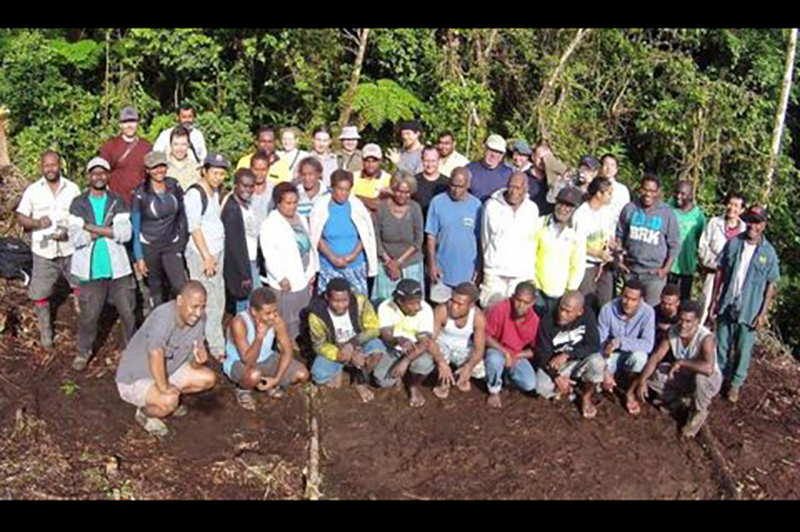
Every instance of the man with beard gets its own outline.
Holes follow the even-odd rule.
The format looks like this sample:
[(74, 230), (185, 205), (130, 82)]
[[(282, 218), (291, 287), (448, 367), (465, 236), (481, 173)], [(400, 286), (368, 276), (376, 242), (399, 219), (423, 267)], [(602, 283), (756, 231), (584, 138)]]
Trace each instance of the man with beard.
[(71, 273), (80, 280), (80, 312), (78, 334), (78, 353), (72, 363), (73, 370), (84, 371), (92, 355), (92, 348), (96, 338), (98, 322), (107, 300), (112, 300), (124, 326), (124, 341), (129, 341), (135, 330), (135, 315), (130, 295), (133, 285), (132, 269), (125, 245), (131, 240), (133, 231), (129, 209), (122, 197), (107, 190), (111, 166), (103, 158), (93, 158), (87, 166), (90, 189), (73, 200), (70, 210), (72, 216), (69, 231), (70, 240), (75, 247), (71, 265)]
[[(202, 132), (194, 126), (195, 115), (193, 107), (187, 103), (182, 103), (178, 109), (177, 116), (179, 124), (190, 131), (190, 150), (198, 162), (204, 161), (207, 155), (207, 150), (205, 140)], [(170, 151), (170, 139), (173, 128), (168, 128), (160, 133), (156, 141), (153, 146), (152, 150), (167, 153)]]
[(74, 248), (68, 236), (69, 212), (72, 202), (80, 193), (79, 187), (61, 175), (61, 157), (57, 152), (48, 150), (41, 157), (42, 178), (29, 186), (25, 191), (16, 212), (18, 223), (27, 231), (32, 231), (33, 271), (28, 289), (30, 299), (33, 300), (39, 326), (41, 346), (46, 349), (53, 348), (53, 330), (51, 318), (50, 298), (60, 277), (64, 277), (73, 289), (73, 301), (77, 314), (78, 310), (78, 282), (71, 273), (71, 262)]
[(694, 203), (694, 187), (690, 181), (678, 181), (675, 199), (669, 203), (673, 209), (679, 224), (680, 238), (680, 251), (672, 265), (669, 277), (669, 282), (679, 285), (681, 293), (681, 300), (688, 300), (691, 296), (691, 290), (698, 260), (698, 250), (699, 242), (705, 226), (706, 218), (700, 207)]
[(146, 176), (145, 157), (152, 149), (151, 143), (137, 135), (139, 116), (137, 110), (129, 106), (120, 111), (119, 120), (121, 134), (111, 139), (100, 148), (98, 155), (109, 163), (111, 170), (108, 186), (109, 190), (122, 196), (129, 207), (131, 204), (133, 190), (142, 184)]

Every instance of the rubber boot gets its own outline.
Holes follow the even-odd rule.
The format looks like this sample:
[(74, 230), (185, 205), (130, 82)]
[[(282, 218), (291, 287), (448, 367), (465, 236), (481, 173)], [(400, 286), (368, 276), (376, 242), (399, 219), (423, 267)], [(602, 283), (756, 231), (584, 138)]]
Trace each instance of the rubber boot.
[(48, 349), (53, 349), (53, 333), (50, 306), (46, 305), (47, 306), (34, 306), (37, 317), (40, 333), (40, 341), (43, 348)]

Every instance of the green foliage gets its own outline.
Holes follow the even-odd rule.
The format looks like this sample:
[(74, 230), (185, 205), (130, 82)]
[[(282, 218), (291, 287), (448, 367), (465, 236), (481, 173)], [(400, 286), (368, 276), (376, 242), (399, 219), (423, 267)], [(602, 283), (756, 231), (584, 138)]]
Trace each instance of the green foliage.
[[(783, 70), (788, 29), (592, 29), (553, 79), (564, 52), (576, 36), (576, 29), (375, 28), (371, 31), (353, 105), (353, 118), (366, 130), (364, 138), (386, 145), (398, 142), (392, 124), (415, 116), (423, 122), (428, 142), (446, 129), (454, 133), (460, 150), (477, 159), (485, 135), (497, 132), (511, 139), (548, 140), (558, 157), (573, 166), (582, 155), (610, 152), (618, 156), (621, 181), (634, 186), (643, 171), (653, 171), (664, 177), (668, 195), (679, 177), (694, 180), (699, 204), (708, 212), (718, 212), (721, 196), (736, 187), (753, 199), (760, 197)], [(251, 149), (253, 132), (260, 124), (293, 125), (305, 131), (338, 121), (354, 68), (355, 43), (343, 29), (136, 28), (33, 30), (0, 27), (0, 104), (11, 109), (10, 146), (12, 161), (33, 180), (38, 174), (38, 158), (43, 149), (56, 147), (63, 153), (68, 175), (82, 182), (82, 166), (117, 129), (116, 118), (121, 107), (134, 104), (141, 114), (141, 131), (151, 140), (175, 122), (175, 106), (183, 100), (194, 104), (210, 150), (221, 151), (234, 160)], [(779, 250), (786, 278), (774, 316), (787, 341), (799, 347), (800, 333), (791, 321), (800, 270), (800, 232), (796, 214), (800, 209), (800, 189), (797, 172), (800, 83), (794, 82), (771, 206), (769, 237)], [(552, 93), (542, 91), (552, 80)]]
[(352, 107), (353, 111), (359, 115), (361, 126), (369, 126), (378, 131), (384, 124), (412, 118), (424, 110), (426, 106), (415, 95), (403, 88), (394, 81), (382, 78), (375, 83), (361, 83), (357, 88)]

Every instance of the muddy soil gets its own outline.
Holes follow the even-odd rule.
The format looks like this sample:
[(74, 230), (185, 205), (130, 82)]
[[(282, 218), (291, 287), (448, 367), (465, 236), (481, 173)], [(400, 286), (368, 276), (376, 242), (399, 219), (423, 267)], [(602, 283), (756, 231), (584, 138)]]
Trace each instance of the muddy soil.
[[(120, 355), (120, 324), (105, 327), (100, 349), (85, 373), (77, 375), (70, 367), (76, 340), (76, 319), (68, 303), (59, 306), (55, 354), (49, 355), (38, 348), (36, 323), (22, 288), (0, 282), (0, 499), (90, 498), (137, 499), (162, 498), (193, 499), (295, 499), (303, 496), (309, 444), (307, 388), (292, 389), (288, 397), (279, 401), (259, 397), (259, 411), (250, 414), (236, 405), (232, 386), (222, 377), (215, 390), (186, 398), (189, 416), (167, 420), (173, 433), (162, 442), (146, 434), (133, 420), (134, 409), (119, 399), (113, 377)], [(454, 389), (446, 402), (434, 398), (429, 387), (424, 390), (427, 403), (422, 409), (410, 409), (403, 389), (377, 390), (374, 402), (361, 404), (352, 388), (318, 390), (316, 414), (320, 424), (322, 496), (333, 499), (636, 499), (716, 499), (725, 497), (716, 468), (701, 445), (678, 439), (679, 422), (646, 405), (638, 418), (628, 416), (618, 402), (605, 398), (598, 401), (598, 418), (585, 421), (571, 402), (550, 403), (514, 392), (504, 392), (504, 408), (498, 412), (485, 406), (485, 391), (475, 388), (465, 395)], [(736, 478), (742, 498), (799, 498), (800, 478), (800, 367), (794, 359), (758, 354), (738, 405), (717, 399), (712, 407), (711, 427)]]

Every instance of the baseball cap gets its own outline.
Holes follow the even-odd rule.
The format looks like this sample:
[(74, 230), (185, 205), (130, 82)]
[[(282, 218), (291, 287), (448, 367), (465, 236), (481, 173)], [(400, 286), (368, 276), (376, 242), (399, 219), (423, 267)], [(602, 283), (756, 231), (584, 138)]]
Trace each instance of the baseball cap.
[(371, 143), (364, 146), (362, 150), (362, 160), (370, 157), (375, 158), (381, 160), (383, 156), (381, 148), (377, 144)]
[(99, 157), (95, 157), (89, 161), (86, 167), (87, 172), (98, 166), (103, 168), (108, 171), (111, 170), (109, 162), (103, 158)]
[(593, 170), (598, 170), (601, 166), (600, 162), (596, 158), (592, 156), (585, 156), (580, 159), (579, 166), (584, 165), (588, 167)]
[(557, 203), (563, 203), (574, 206), (579, 206), (583, 201), (583, 195), (582, 191), (575, 187), (568, 186), (559, 191), (556, 200)]
[(403, 298), (417, 296), (422, 296), (422, 288), (419, 282), (413, 279), (406, 278), (401, 280), (398, 284), (393, 294), (397, 297)]
[(120, 111), (119, 118), (119, 122), (134, 121), (139, 121), (139, 116), (138, 112), (135, 108), (131, 107), (125, 107)]
[(204, 167), (211, 167), (229, 169), (230, 165), (228, 161), (222, 154), (216, 153), (209, 153), (206, 158), (204, 162)]
[(517, 152), (523, 155), (532, 156), (533, 152), (529, 144), (524, 140), (517, 140), (512, 144), (511, 151), (513, 152)]
[(767, 221), (768, 215), (767, 210), (764, 206), (758, 205), (752, 205), (741, 218), (745, 223), (758, 223), (762, 222)]
[(341, 140), (357, 140), (361, 138), (359, 134), (356, 126), (344, 126), (342, 131), (338, 138)]
[(485, 144), (487, 148), (498, 152), (505, 153), (507, 148), (507, 145), (505, 139), (499, 135), (495, 134), (491, 134), (487, 139)]
[(165, 153), (160, 151), (151, 151), (145, 155), (144, 162), (146, 168), (150, 169), (160, 165), (167, 165), (167, 157)]

